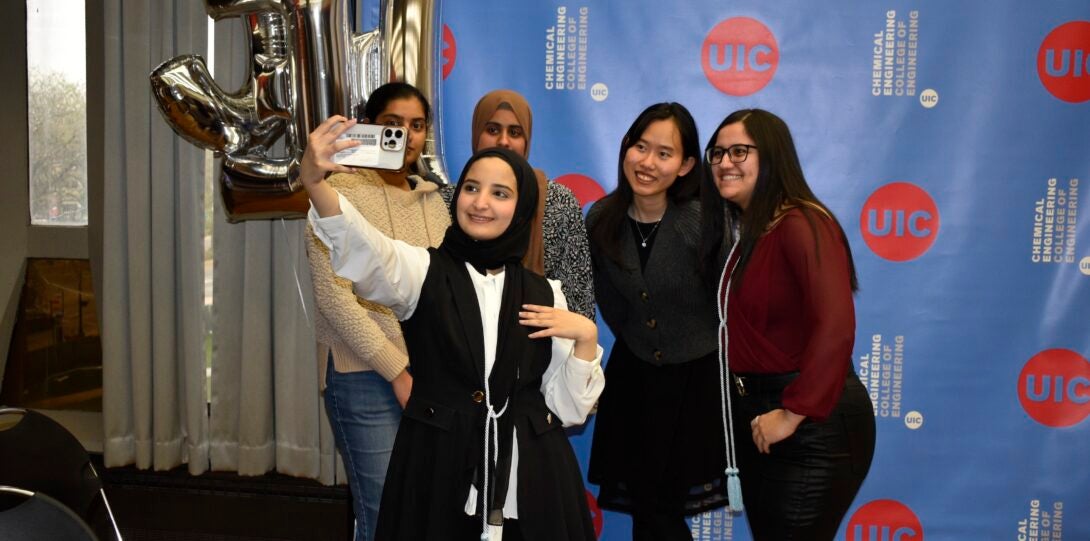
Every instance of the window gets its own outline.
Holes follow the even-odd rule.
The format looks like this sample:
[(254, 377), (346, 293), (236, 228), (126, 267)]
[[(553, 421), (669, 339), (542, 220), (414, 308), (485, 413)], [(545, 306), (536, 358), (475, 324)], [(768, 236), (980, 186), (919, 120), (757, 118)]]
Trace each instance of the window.
[(73, 2), (69, 0), (27, 0), (28, 133), (29, 137), (29, 204), (32, 225), (69, 226), (87, 226), (87, 159), (86, 66), (84, 2)]

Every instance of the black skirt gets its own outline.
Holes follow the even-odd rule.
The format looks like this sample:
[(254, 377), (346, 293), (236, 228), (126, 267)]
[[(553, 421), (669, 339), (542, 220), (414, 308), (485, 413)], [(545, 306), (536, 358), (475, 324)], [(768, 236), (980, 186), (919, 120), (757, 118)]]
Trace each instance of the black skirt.
[(725, 506), (727, 502), (725, 476), (726, 459), (716, 351), (683, 364), (657, 366), (637, 358), (621, 340), (616, 340), (606, 366), (606, 387), (600, 398), (593, 437), (588, 480), (600, 486), (598, 505), (603, 508), (629, 513), (662, 513), (690, 515)]

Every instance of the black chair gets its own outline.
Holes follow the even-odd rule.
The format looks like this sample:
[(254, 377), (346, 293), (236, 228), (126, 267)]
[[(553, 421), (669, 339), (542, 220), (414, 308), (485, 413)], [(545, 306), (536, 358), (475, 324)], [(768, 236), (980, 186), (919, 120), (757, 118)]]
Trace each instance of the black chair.
[(70, 509), (56, 500), (40, 492), (34, 492), (12, 487), (0, 485), (0, 539), (7, 541), (96, 541), (97, 538), (85, 522)]
[(17, 408), (0, 408), (0, 484), (25, 490), (38, 495), (43, 494), (60, 502), (91, 526), (98, 538), (105, 541), (122, 540), (98, 475), (82, 445), (68, 430), (45, 415), (29, 410)]

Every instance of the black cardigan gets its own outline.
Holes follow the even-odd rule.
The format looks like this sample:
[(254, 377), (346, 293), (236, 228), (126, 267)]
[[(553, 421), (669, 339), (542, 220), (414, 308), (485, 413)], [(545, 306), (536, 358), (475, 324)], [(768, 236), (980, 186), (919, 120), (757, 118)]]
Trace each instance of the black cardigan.
[[(633, 353), (642, 360), (657, 365), (685, 363), (716, 351), (718, 319), (713, 292), (708, 290), (699, 272), (700, 206), (696, 200), (677, 205), (669, 201), (645, 268), (642, 273), (631, 228), (622, 226), (620, 245), (623, 265), (618, 265), (592, 243), (591, 247), (596, 299), (603, 318), (616, 338), (624, 341)], [(587, 217), (587, 229), (592, 232), (602, 209), (600, 200), (590, 210)]]

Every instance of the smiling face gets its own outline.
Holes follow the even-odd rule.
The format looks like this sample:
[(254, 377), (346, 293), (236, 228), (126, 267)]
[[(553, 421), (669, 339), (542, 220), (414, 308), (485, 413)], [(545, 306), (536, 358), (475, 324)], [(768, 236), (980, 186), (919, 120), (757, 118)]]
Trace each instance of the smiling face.
[(486, 123), (478, 138), (477, 149), (484, 149), (496, 147), (506, 148), (526, 158), (527, 141), (525, 132), (514, 113), (508, 109), (501, 108), (496, 110)]
[(373, 121), (377, 125), (404, 127), (407, 132), (407, 136), (405, 155), (405, 164), (412, 164), (419, 158), (425, 142), (427, 130), (427, 121), (423, 105), (415, 96), (391, 100), (387, 105), (377, 116)]
[(636, 198), (665, 199), (667, 191), (679, 176), (687, 174), (695, 164), (694, 157), (684, 158), (680, 133), (673, 119), (664, 119), (651, 122), (637, 141), (627, 149), (623, 162), (623, 172)]
[(517, 184), (514, 172), (510, 166), (502, 159), (494, 157), (484, 157), (473, 163), (464, 178), (456, 203), (456, 215), (459, 226), (471, 238), (478, 240), (490, 240), (498, 237), (505, 232), (511, 223), (515, 213), (517, 198)]
[[(744, 162), (734, 164), (726, 154), (720, 163), (710, 166), (715, 185), (721, 197), (738, 205), (744, 211), (748, 206), (754, 192), (758, 176), (760, 161), (759, 151), (755, 148), (750, 148)], [(756, 145), (755, 141), (748, 135), (742, 122), (735, 122), (724, 127), (718, 132), (714, 146), (725, 149), (735, 145)]]

